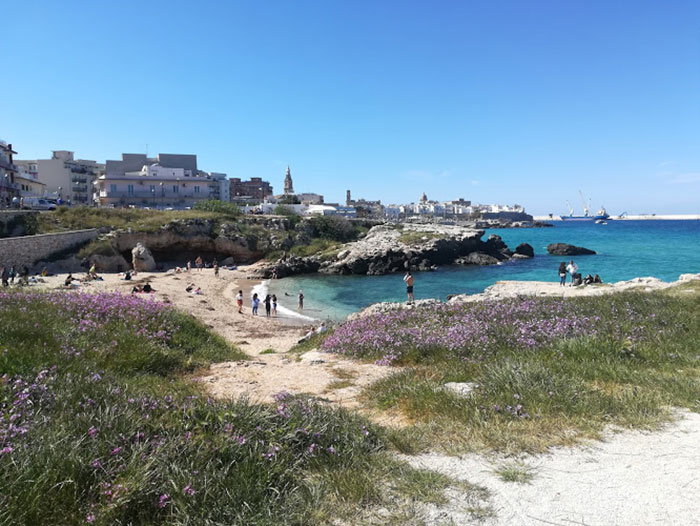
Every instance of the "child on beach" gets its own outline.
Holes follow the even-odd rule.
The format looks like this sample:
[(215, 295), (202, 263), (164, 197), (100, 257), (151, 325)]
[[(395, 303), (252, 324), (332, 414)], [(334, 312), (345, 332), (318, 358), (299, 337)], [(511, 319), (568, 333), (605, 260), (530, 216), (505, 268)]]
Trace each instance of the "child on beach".
[(252, 299), (252, 314), (255, 316), (259, 315), (258, 314), (258, 309), (260, 301), (260, 300), (257, 293), (254, 293)]
[(218, 263), (215, 262), (214, 265), (214, 274), (218, 279), (219, 273), (219, 268)]
[(267, 294), (264, 300), (266, 315), (266, 317), (270, 317), (271, 309), (271, 295)]
[(298, 310), (303, 310), (304, 296), (302, 290), (300, 290), (298, 296)]
[(242, 315), (243, 299), (243, 291), (239, 290), (236, 296), (236, 301), (238, 308), (238, 313)]
[(272, 313), (276, 318), (277, 312), (277, 299), (276, 295), (273, 294), (272, 297)]

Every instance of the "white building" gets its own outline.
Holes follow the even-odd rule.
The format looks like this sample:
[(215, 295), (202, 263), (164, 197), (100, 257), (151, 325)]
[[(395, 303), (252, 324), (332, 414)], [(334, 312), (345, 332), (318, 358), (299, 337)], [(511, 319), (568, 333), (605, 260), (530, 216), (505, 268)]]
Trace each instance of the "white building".
[(26, 173), (37, 174), (37, 180), (46, 185), (45, 190), (46, 194), (60, 197), (64, 203), (81, 204), (90, 204), (92, 200), (92, 189), (95, 178), (104, 173), (104, 165), (92, 160), (74, 159), (74, 152), (62, 150), (53, 151), (51, 159), (23, 160), (18, 160), (14, 163)]
[(46, 197), (46, 184), (39, 180), (38, 172), (27, 172), (24, 165), (20, 165), (18, 171), (15, 176), (15, 181), (20, 197)]
[(15, 179), (17, 175), (18, 169), (13, 162), (13, 154), (17, 154), (12, 149), (12, 145), (0, 140), (0, 207), (9, 207), (13, 198), (19, 195)]
[(230, 183), (225, 173), (210, 172), (208, 175), (211, 179), (210, 190), (210, 198), (220, 200), (226, 202), (230, 202)]

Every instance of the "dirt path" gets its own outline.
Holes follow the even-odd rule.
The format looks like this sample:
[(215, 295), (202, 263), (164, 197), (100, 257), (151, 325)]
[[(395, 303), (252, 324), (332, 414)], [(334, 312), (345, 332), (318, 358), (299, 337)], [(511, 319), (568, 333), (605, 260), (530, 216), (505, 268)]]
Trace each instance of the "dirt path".
[[(208, 373), (199, 379), (215, 397), (227, 398), (244, 395), (253, 400), (272, 401), (274, 394), (282, 391), (311, 394), (346, 407), (360, 406), (357, 397), (363, 387), (392, 372), (392, 368), (362, 363), (314, 350), (301, 355), (288, 352), (311, 327), (311, 322), (283, 314), (275, 318), (267, 318), (262, 303), (260, 307), (261, 316), (252, 316), (250, 304), (253, 289), (261, 281), (248, 278), (253, 266), (244, 266), (232, 271), (221, 269), (219, 277), (214, 276), (213, 269), (194, 270), (190, 273), (140, 273), (130, 281), (125, 281), (117, 274), (102, 274), (103, 281), (95, 281), (80, 285), (79, 289), (90, 291), (115, 290), (129, 294), (134, 285), (148, 283), (156, 290), (153, 297), (190, 313), (250, 356), (253, 360), (221, 363), (212, 365)], [(46, 278), (43, 287), (58, 288), (64, 282), (65, 274)], [(244, 297), (243, 314), (238, 314), (234, 296), (242, 289)], [(191, 282), (202, 289), (202, 295), (188, 294), (185, 289)], [(280, 298), (280, 305), (292, 310), (296, 307), (286, 298)]]

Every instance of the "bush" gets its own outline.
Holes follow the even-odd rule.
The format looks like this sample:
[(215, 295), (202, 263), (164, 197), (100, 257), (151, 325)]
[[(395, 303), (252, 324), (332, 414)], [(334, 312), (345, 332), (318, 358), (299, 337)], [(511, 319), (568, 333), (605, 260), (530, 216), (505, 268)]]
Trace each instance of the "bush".
[(318, 237), (331, 240), (343, 242), (351, 241), (357, 238), (358, 232), (350, 222), (344, 218), (332, 216), (318, 216), (309, 220), (314, 230), (314, 237)]
[(219, 200), (206, 200), (195, 203), (193, 209), (198, 210), (205, 211), (234, 216), (239, 216), (241, 213), (240, 209), (236, 204)]

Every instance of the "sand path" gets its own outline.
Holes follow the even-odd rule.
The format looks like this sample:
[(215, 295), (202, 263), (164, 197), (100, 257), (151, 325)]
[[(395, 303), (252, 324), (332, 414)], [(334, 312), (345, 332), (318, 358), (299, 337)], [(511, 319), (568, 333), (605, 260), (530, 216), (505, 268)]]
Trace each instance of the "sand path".
[[(190, 273), (158, 272), (141, 272), (130, 281), (124, 281), (120, 274), (100, 274), (103, 280), (81, 284), (77, 289), (87, 291), (115, 291), (130, 293), (133, 286), (148, 282), (157, 291), (151, 296), (193, 315), (250, 356), (250, 360), (214, 364), (198, 378), (214, 396), (224, 398), (243, 396), (259, 401), (271, 401), (276, 393), (284, 391), (296, 394), (307, 393), (346, 407), (359, 407), (358, 395), (363, 387), (396, 370), (388, 367), (348, 360), (339, 356), (314, 350), (304, 353), (288, 353), (300, 338), (310, 330), (311, 322), (280, 313), (277, 317), (266, 318), (262, 303), (259, 316), (252, 316), (250, 302), (253, 288), (261, 282), (248, 276), (255, 266), (242, 266), (233, 271), (222, 269), (218, 278), (212, 269), (194, 270)], [(44, 278), (39, 288), (60, 288), (67, 275), (63, 274)], [(243, 313), (239, 315), (234, 297), (239, 290), (243, 291), (244, 303)], [(191, 282), (202, 289), (203, 295), (189, 294), (184, 290)], [(280, 298), (280, 305), (292, 310), (294, 299)]]

